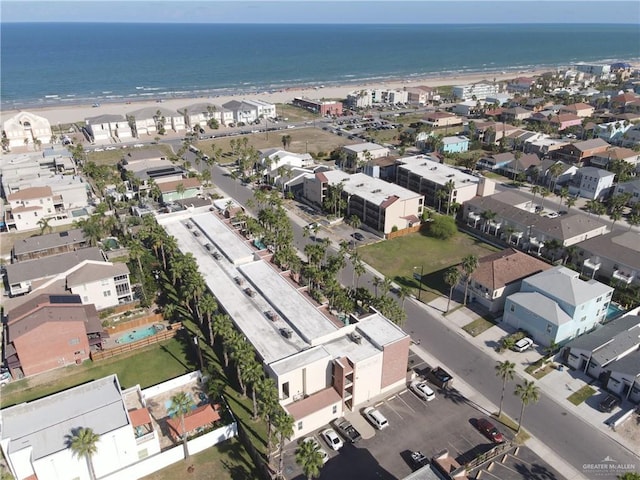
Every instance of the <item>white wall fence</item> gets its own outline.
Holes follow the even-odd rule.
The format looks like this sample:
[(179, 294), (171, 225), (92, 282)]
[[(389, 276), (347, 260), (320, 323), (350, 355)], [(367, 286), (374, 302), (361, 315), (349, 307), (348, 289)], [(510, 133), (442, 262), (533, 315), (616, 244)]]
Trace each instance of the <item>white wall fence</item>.
[(620, 427), (625, 421), (629, 419), (634, 412), (635, 411), (635, 407), (633, 407), (622, 415), (617, 419), (616, 420), (609, 423), (610, 429), (611, 428), (615, 431), (617, 427)]
[(183, 375), (157, 385), (152, 386), (140, 391), (146, 406), (147, 399), (157, 396), (172, 390), (177, 389), (194, 381), (203, 382), (203, 377), (200, 371), (196, 369), (196, 371)]
[[(174, 447), (152, 456), (146, 458), (137, 463), (105, 476), (99, 478), (101, 480), (129, 480), (141, 478), (185, 459), (183, 447), (181, 443)], [(187, 442), (190, 454), (196, 454), (204, 450), (236, 436), (238, 432), (237, 427), (237, 423), (233, 422), (232, 424), (219, 428)]]

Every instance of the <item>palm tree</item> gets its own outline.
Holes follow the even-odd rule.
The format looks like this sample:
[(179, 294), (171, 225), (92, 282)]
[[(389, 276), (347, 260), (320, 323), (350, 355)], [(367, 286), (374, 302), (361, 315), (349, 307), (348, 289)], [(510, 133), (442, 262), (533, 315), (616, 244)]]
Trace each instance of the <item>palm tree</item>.
[(305, 476), (310, 480), (319, 477), (321, 469), (323, 465), (323, 460), (322, 455), (319, 450), (319, 445), (314, 441), (302, 441), (298, 447), (295, 454), (296, 463), (301, 467)]
[(267, 424), (267, 439), (266, 443), (267, 453), (267, 460), (270, 464), (272, 452), (272, 439), (276, 415), (281, 409), (278, 396), (278, 391), (274, 381), (270, 378), (263, 378), (258, 389), (258, 402), (261, 418), (265, 420)]
[(187, 438), (187, 433), (185, 430), (185, 423), (184, 418), (192, 409), (194, 402), (193, 398), (185, 392), (179, 392), (171, 397), (170, 411), (177, 415), (180, 421), (180, 427), (185, 459), (189, 458), (189, 454)]
[(551, 191), (550, 190), (546, 188), (542, 188), (540, 191), (540, 195), (542, 199), (540, 212), (541, 214), (544, 209), (544, 199), (551, 194)]
[(67, 443), (72, 452), (72, 455), (81, 458), (85, 458), (88, 467), (90, 478), (94, 480), (96, 477), (92, 460), (93, 456), (97, 453), (97, 444), (100, 437), (91, 428), (85, 427), (81, 427), (72, 432), (72, 436), (68, 436)]
[(43, 234), (45, 230), (48, 230), (48, 234), (52, 232), (53, 228), (50, 224), (50, 218), (46, 218), (42, 217), (37, 223), (37, 224), (40, 228), (40, 232), (41, 236)]
[(183, 200), (183, 197), (186, 190), (184, 185), (183, 183), (179, 183), (176, 187), (176, 192), (179, 196), (180, 194), (180, 199)]
[(477, 256), (472, 254), (469, 254), (462, 259), (462, 268), (465, 273), (465, 288), (463, 305), (465, 305), (466, 307), (467, 301), (468, 286), (471, 281), (471, 276), (476, 269), (477, 269), (479, 264), (479, 260)]
[(453, 266), (449, 268), (445, 273), (444, 280), (446, 284), (450, 287), (450, 289), (447, 307), (447, 314), (449, 311), (453, 293), (455, 287), (459, 282), (461, 278), (462, 274), (458, 267)]
[(284, 479), (283, 473), (284, 469), (284, 446), (286, 439), (290, 438), (293, 434), (294, 419), (281, 408), (280, 408), (274, 418), (274, 425), (277, 436), (278, 434), (279, 448), (279, 466), (275, 477), (279, 479)]
[(495, 366), (496, 375), (503, 380), (499, 409), (498, 418), (500, 418), (502, 413), (504, 396), (505, 391), (507, 382), (513, 380), (515, 372), (515, 363), (505, 360), (506, 361), (500, 362)]
[(518, 384), (515, 389), (514, 394), (518, 396), (522, 403), (521, 408), (521, 412), (517, 432), (518, 433), (520, 432), (523, 421), (523, 417), (525, 408), (529, 403), (536, 403), (539, 399), (540, 393), (539, 388), (535, 385), (534, 381), (529, 381), (525, 379), (522, 384)]

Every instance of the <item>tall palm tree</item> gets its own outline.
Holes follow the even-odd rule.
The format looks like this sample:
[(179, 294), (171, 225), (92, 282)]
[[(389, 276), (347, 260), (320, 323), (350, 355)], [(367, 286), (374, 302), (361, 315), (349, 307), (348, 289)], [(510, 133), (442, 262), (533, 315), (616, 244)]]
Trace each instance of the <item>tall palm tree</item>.
[(448, 269), (445, 273), (444, 280), (445, 282), (450, 288), (447, 307), (447, 314), (449, 311), (453, 293), (455, 287), (459, 282), (461, 278), (462, 274), (458, 267), (454, 266)]
[(276, 478), (280, 479), (284, 479), (283, 473), (284, 469), (284, 456), (283, 454), (285, 441), (293, 435), (294, 419), (289, 415), (280, 407), (279, 411), (276, 414), (274, 420), (274, 425), (276, 433), (278, 437), (279, 445), (279, 463)]
[(40, 228), (40, 233), (41, 235), (46, 231), (44, 230), (48, 230), (48, 234), (52, 232), (53, 228), (50, 224), (50, 219), (48, 218), (42, 217), (37, 223), (37, 224)]
[(320, 476), (320, 471), (323, 465), (323, 459), (319, 450), (319, 446), (316, 442), (310, 441), (302, 441), (296, 450), (295, 455), (296, 463), (302, 468), (303, 472), (307, 479), (311, 480)]
[(502, 381), (502, 388), (499, 409), (498, 417), (500, 418), (502, 413), (504, 396), (505, 391), (507, 382), (513, 380), (515, 372), (515, 363), (506, 360), (502, 362), (498, 362), (496, 366), (495, 365), (496, 374)]
[(465, 305), (466, 307), (467, 301), (468, 287), (471, 281), (471, 276), (476, 269), (477, 269), (479, 264), (479, 260), (477, 256), (472, 254), (469, 254), (462, 259), (462, 268), (465, 273), (465, 288), (463, 305)]
[(85, 427), (81, 427), (72, 432), (72, 435), (68, 437), (67, 442), (68, 446), (71, 450), (73, 455), (79, 458), (85, 458), (91, 479), (95, 480), (96, 477), (92, 460), (93, 456), (97, 453), (97, 444), (99, 440), (99, 435), (94, 432), (91, 428)]
[(515, 389), (514, 394), (518, 396), (522, 403), (521, 408), (521, 412), (517, 432), (518, 433), (520, 432), (523, 421), (523, 417), (525, 408), (529, 403), (536, 403), (539, 399), (540, 393), (539, 388), (535, 385), (534, 381), (530, 381), (525, 379), (522, 384), (518, 384)]
[(193, 398), (185, 392), (179, 392), (171, 397), (170, 411), (177, 415), (180, 421), (181, 435), (185, 459), (189, 458), (189, 454), (187, 438), (187, 433), (185, 430), (185, 416), (191, 411), (194, 404)]
[(281, 409), (279, 401), (277, 388), (273, 379), (269, 378), (265, 378), (261, 381), (258, 393), (258, 405), (261, 418), (265, 420), (267, 424), (267, 440), (266, 444), (267, 452), (267, 460), (270, 464), (272, 452), (272, 440), (275, 422), (275, 418), (277, 414)]

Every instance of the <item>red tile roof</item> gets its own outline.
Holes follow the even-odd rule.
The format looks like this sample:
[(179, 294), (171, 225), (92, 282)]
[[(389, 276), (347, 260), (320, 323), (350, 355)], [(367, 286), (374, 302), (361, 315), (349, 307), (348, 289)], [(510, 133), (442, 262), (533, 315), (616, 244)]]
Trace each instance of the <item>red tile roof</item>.
[(178, 185), (182, 184), (185, 189), (193, 188), (197, 188), (202, 185), (199, 179), (195, 177), (191, 177), (175, 181), (164, 182), (162, 183), (158, 183), (158, 187), (162, 193), (168, 193), (173, 192), (177, 190)]
[[(183, 418), (186, 432), (188, 433), (197, 429), (198, 428), (207, 426), (215, 422), (220, 419), (220, 415), (214, 410), (210, 404), (208, 404), (197, 408)], [(181, 423), (180, 418), (176, 416), (167, 421), (170, 427), (172, 435), (175, 439), (179, 439), (182, 435)]]
[(152, 423), (149, 412), (146, 408), (140, 408), (138, 409), (128, 411), (131, 421), (132, 425), (134, 427), (145, 425)]
[(340, 395), (332, 386), (311, 395), (304, 399), (290, 404), (285, 407), (291, 416), (296, 420), (302, 419), (316, 412), (322, 408), (327, 407), (342, 400)]
[(43, 187), (31, 187), (22, 189), (8, 196), (7, 199), (9, 202), (17, 200), (22, 200), (37, 199), (52, 196), (52, 191), (50, 187), (47, 186)]

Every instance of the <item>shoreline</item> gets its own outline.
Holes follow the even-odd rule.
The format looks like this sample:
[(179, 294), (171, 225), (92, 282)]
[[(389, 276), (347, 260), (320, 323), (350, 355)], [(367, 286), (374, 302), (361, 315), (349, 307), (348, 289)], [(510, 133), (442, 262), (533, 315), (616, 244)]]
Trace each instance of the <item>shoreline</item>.
[[(120, 96), (112, 98), (79, 99), (77, 103), (62, 103), (64, 99), (46, 106), (36, 104), (19, 108), (1, 109), (1, 122), (23, 111), (32, 113), (48, 119), (53, 131), (57, 125), (64, 125), (74, 123), (84, 123), (86, 118), (104, 115), (128, 115), (137, 110), (153, 107), (176, 111), (197, 103), (211, 103), (219, 106), (232, 100), (245, 99), (258, 99), (274, 104), (283, 104), (290, 103), (294, 97), (305, 97), (313, 99), (339, 99), (344, 100), (349, 93), (363, 89), (394, 88), (404, 88), (422, 86), (437, 87), (469, 84), (485, 80), (499, 82), (520, 77), (534, 77), (549, 72), (569, 67), (560, 65), (530, 65), (517, 67), (506, 67), (480, 71), (453, 71), (403, 77), (391, 77), (387, 79), (357, 79), (352, 82), (332, 82), (283, 86), (275, 90), (261, 89), (224, 88), (209, 90), (197, 90), (190, 92), (170, 92), (144, 93), (146, 98)], [(634, 60), (631, 66), (638, 68), (640, 64)], [(100, 106), (94, 107), (94, 102)], [(172, 97), (166, 94), (173, 93)]]
[(154, 106), (175, 111), (195, 103), (210, 103), (221, 105), (235, 99), (259, 99), (275, 104), (290, 103), (294, 97), (307, 97), (313, 99), (345, 99), (348, 93), (364, 89), (417, 87), (422, 86), (437, 87), (473, 83), (485, 80), (504, 81), (522, 76), (531, 77), (553, 70), (559, 67), (538, 68), (523, 70), (489, 70), (485, 71), (443, 75), (397, 78), (393, 78), (377, 81), (354, 81), (353, 83), (309, 85), (294, 85), (276, 90), (257, 91), (229, 90), (223, 94), (213, 95), (200, 95), (186, 94), (182, 96), (166, 97), (149, 95), (149, 99), (138, 99), (133, 97), (113, 99), (99, 99), (100, 107), (94, 107), (90, 100), (72, 104), (36, 105), (22, 108), (2, 109), (2, 121), (13, 116), (22, 111), (28, 112), (47, 118), (53, 128), (58, 124), (83, 123), (86, 118), (110, 114), (119, 114), (124, 116), (134, 111)]

